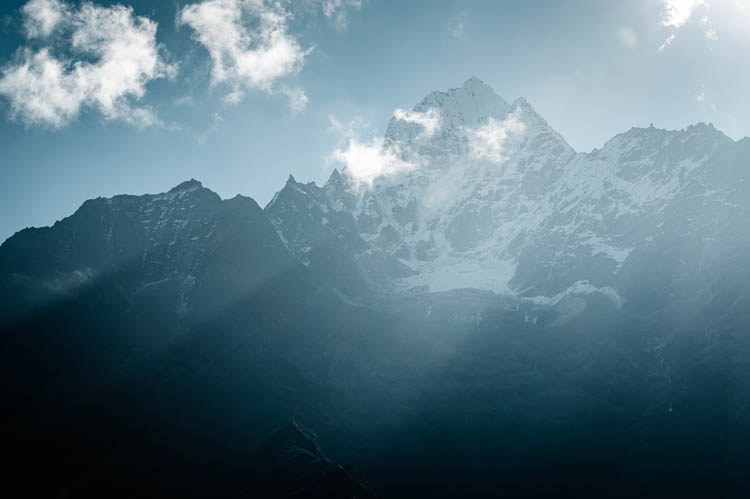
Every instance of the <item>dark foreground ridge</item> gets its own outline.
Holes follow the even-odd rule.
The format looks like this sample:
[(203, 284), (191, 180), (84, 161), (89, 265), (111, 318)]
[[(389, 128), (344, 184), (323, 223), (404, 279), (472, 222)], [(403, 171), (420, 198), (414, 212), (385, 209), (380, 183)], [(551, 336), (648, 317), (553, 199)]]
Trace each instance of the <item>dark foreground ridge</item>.
[(290, 422), (262, 442), (256, 457), (258, 478), (256, 492), (270, 496), (298, 498), (374, 499), (375, 495), (364, 480), (350, 470), (329, 460), (323, 453), (318, 444), (316, 435), (295, 422)]

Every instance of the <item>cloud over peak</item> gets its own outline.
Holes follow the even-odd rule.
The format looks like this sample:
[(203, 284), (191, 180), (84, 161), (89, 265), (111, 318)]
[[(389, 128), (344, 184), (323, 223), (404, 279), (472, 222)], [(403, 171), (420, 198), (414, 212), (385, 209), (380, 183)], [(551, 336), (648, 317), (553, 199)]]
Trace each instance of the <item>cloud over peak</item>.
[[(28, 38), (38, 38), (45, 46), (36, 50), (26, 47), (19, 49), (14, 62), (7, 65), (0, 71), (0, 95), (5, 95), (10, 102), (12, 116), (28, 124), (42, 124), (54, 127), (63, 126), (77, 117), (85, 107), (99, 110), (106, 119), (119, 119), (138, 126), (158, 125), (161, 121), (150, 109), (133, 105), (145, 94), (147, 82), (173, 75), (176, 70), (163, 59), (156, 41), (157, 23), (147, 18), (134, 15), (132, 8), (119, 5), (104, 7), (85, 2), (77, 9), (59, 0), (32, 0), (23, 7), (24, 25)], [(55, 50), (62, 45), (67, 50)]]
[[(431, 108), (424, 112), (396, 109), (393, 114), (395, 119), (420, 126), (424, 131), (411, 139), (403, 140), (391, 138), (387, 139), (375, 137), (368, 140), (361, 140), (355, 128), (356, 122), (345, 126), (331, 117), (332, 129), (346, 139), (341, 147), (337, 147), (327, 158), (342, 165), (357, 187), (370, 187), (378, 179), (395, 176), (416, 169), (430, 166), (436, 157), (428, 152), (421, 151), (419, 145), (424, 140), (434, 136), (441, 123), (441, 115), (437, 109)], [(507, 158), (508, 148), (522, 139), (526, 131), (526, 125), (523, 120), (522, 112), (519, 107), (500, 120), (490, 118), (485, 122), (477, 126), (466, 126), (456, 130), (457, 138), (466, 144), (465, 159), (478, 164), (502, 164)]]
[(488, 161), (492, 163), (502, 163), (506, 158), (505, 152), (508, 141), (520, 136), (525, 132), (526, 127), (519, 114), (518, 109), (508, 115), (504, 120), (497, 120), (493, 118), (489, 118), (488, 122), (476, 128), (470, 128), (466, 129), (468, 141), (470, 157), (477, 161)]
[(364, 142), (351, 138), (345, 148), (336, 148), (331, 155), (331, 159), (343, 165), (346, 171), (358, 186), (371, 186), (376, 178), (394, 175), (411, 170), (417, 167), (418, 163), (405, 158), (402, 150), (399, 144), (387, 143), (377, 138)]
[(423, 130), (419, 137), (430, 137), (435, 134), (441, 123), (442, 119), (439, 111), (435, 108), (431, 108), (424, 112), (414, 111), (405, 111), (401, 109), (395, 109), (393, 116), (398, 120), (419, 125)]
[(424, 160), (412, 150), (402, 143), (395, 141), (387, 141), (383, 138), (375, 137), (368, 140), (361, 140), (357, 128), (369, 128), (369, 124), (358, 118), (346, 126), (331, 116), (329, 118), (332, 130), (344, 138), (344, 143), (330, 154), (326, 159), (341, 164), (344, 170), (358, 188), (366, 188), (371, 186), (376, 179), (409, 171), (421, 165)]

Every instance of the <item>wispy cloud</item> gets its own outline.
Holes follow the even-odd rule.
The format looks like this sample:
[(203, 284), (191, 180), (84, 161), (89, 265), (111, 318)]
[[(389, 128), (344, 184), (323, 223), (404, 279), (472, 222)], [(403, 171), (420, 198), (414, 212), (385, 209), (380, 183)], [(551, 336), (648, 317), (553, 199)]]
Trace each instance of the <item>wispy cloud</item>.
[(191, 106), (194, 104), (194, 100), (192, 96), (190, 95), (185, 95), (174, 99), (172, 103), (173, 105), (178, 107), (185, 106)]
[(156, 42), (157, 23), (147, 18), (134, 15), (132, 8), (119, 5), (101, 7), (87, 2), (77, 8), (57, 0), (32, 0), (23, 7), (24, 25), (28, 37), (40, 40), (44, 46), (36, 50), (29, 47), (20, 48), (13, 62), (2, 68), (0, 75), (0, 93), (10, 100), (12, 116), (30, 125), (41, 124), (59, 128), (77, 117), (83, 108), (89, 107), (99, 111), (108, 119), (117, 119), (139, 126), (161, 125), (159, 118), (148, 107), (138, 107), (133, 104), (145, 95), (147, 83), (155, 79), (168, 77), (175, 74), (176, 68), (165, 61)]
[(506, 145), (509, 140), (516, 138), (523, 134), (526, 128), (524, 123), (521, 120), (518, 113), (514, 112), (509, 115), (504, 119), (500, 121), (490, 118), (487, 123), (477, 128), (470, 128), (466, 130), (469, 147), (469, 152), (473, 160), (481, 161), (484, 160), (495, 163), (502, 163), (506, 158)]
[(295, 87), (283, 87), (282, 92), (286, 95), (289, 100), (289, 105), (290, 109), (294, 112), (298, 112), (304, 110), (306, 107), (308, 102), (308, 98), (305, 92), (301, 88)]
[[(660, 52), (671, 46), (676, 38), (676, 32), (692, 18), (696, 13), (700, 9), (707, 11), (710, 3), (706, 0), (661, 0), (661, 4), (663, 9), (663, 15), (661, 21), (661, 25), (672, 30), (671, 32), (659, 48)], [(707, 13), (699, 19), (703, 26), (705, 38), (710, 41), (717, 40), (718, 36)]]
[(658, 49), (659, 51), (663, 51), (664, 50), (671, 45), (676, 38), (676, 34), (675, 33), (671, 33)]
[(714, 29), (710, 20), (708, 16), (704, 16), (701, 20), (701, 23), (704, 27), (704, 33), (706, 40), (713, 41), (719, 40), (716, 29)]
[(664, 13), (661, 24), (666, 27), (679, 28), (688, 21), (695, 9), (706, 4), (705, 0), (662, 0), (662, 2)]
[(425, 112), (411, 111), (405, 111), (401, 109), (395, 109), (393, 116), (397, 119), (409, 123), (413, 123), (421, 127), (423, 130), (419, 137), (431, 137), (437, 130), (441, 123), (441, 116), (437, 109), (431, 108)]
[[(422, 112), (396, 109), (393, 114), (395, 119), (418, 125), (423, 131), (419, 134), (407, 134), (402, 138), (389, 137), (387, 140), (376, 137), (362, 140), (362, 134), (356, 128), (365, 128), (361, 120), (345, 125), (330, 116), (331, 129), (344, 138), (343, 144), (332, 152), (327, 159), (340, 164), (358, 187), (370, 187), (377, 179), (389, 177), (429, 166), (433, 157), (429, 154), (420, 153), (422, 141), (431, 138), (440, 127), (441, 117), (438, 110), (432, 109)], [(516, 110), (501, 121), (491, 118), (481, 126), (461, 128), (461, 136), (468, 146), (466, 160), (479, 162), (500, 163), (505, 162), (509, 145), (522, 137), (526, 129), (520, 110)]]
[(350, 10), (357, 10), (362, 8), (363, 4), (363, 0), (323, 0), (322, 5), (322, 13), (328, 18), (334, 21), (339, 28), (346, 29), (348, 20), (348, 14)]
[(705, 89), (705, 85), (701, 84), (699, 92), (695, 94), (696, 103), (700, 106), (707, 106), (713, 111), (717, 110), (715, 104), (711, 102), (710, 95), (707, 96)]
[(376, 179), (395, 175), (412, 170), (423, 164), (423, 160), (414, 152), (407, 145), (392, 141), (387, 141), (382, 138), (375, 137), (368, 139), (361, 139), (360, 129), (370, 129), (368, 123), (359, 118), (345, 125), (332, 116), (328, 118), (331, 124), (331, 130), (342, 136), (343, 140), (342, 146), (338, 147), (326, 158), (328, 162), (332, 161), (342, 166), (344, 172), (351, 178), (356, 188), (366, 188), (371, 186)]
[(458, 19), (452, 27), (450, 31), (451, 37), (456, 40), (463, 39), (465, 34), (466, 22), (466, 12), (462, 11), (460, 14)]
[[(292, 14), (280, 4), (263, 0), (205, 0), (185, 7), (178, 13), (178, 24), (188, 25), (194, 32), (194, 38), (208, 50), (212, 61), (211, 80), (214, 85), (224, 83), (230, 86), (231, 92), (224, 98), (227, 102), (236, 103), (243, 99), (246, 90), (257, 90), (272, 93), (277, 90), (274, 85), (279, 80), (297, 73), (303, 66), (310, 49), (304, 49), (288, 28)], [(295, 92), (282, 92), (290, 98), (290, 105), (294, 110), (303, 107), (308, 100), (300, 90)]]
[(210, 136), (216, 133), (224, 120), (219, 113), (214, 113), (213, 115), (211, 127), (197, 135), (196, 139), (198, 143), (203, 144), (207, 141)]
[(23, 6), (22, 11), (24, 15), (24, 25), (28, 38), (45, 37), (51, 35), (55, 28), (59, 26), (69, 14), (68, 7), (62, 2), (58, 0), (32, 0)]

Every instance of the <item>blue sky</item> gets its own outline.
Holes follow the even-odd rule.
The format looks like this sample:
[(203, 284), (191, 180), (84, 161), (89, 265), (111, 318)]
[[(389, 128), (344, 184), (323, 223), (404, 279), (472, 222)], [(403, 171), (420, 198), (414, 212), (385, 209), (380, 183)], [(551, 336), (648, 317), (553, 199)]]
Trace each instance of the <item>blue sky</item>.
[(725, 0), (543, 1), (506, 2), (492, 1), (280, 0), (205, 0), (201, 2), (65, 2), (61, 0), (3, 1), (0, 17), (0, 241), (23, 227), (47, 225), (73, 212), (85, 199), (122, 193), (161, 192), (192, 176), (226, 198), (242, 192), (264, 205), (292, 173), (298, 180), (323, 182), (336, 164), (331, 154), (355, 134), (361, 141), (381, 135), (396, 108), (409, 109), (430, 91), (458, 86), (474, 74), (509, 101), (523, 95), (576, 150), (587, 152), (634, 125), (681, 128), (698, 121), (710, 122), (736, 140), (750, 134), (750, 64), (750, 1)]

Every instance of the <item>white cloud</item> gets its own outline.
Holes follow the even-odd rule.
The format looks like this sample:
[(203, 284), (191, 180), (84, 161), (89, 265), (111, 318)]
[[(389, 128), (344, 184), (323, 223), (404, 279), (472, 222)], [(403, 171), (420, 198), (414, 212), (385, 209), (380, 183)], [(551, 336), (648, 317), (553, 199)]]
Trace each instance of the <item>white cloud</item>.
[(347, 18), (349, 9), (360, 9), (363, 4), (362, 0), (323, 0), (322, 5), (322, 9), (323, 13), (326, 17), (335, 21), (336, 25), (343, 29), (347, 28)]
[(635, 31), (631, 27), (627, 26), (622, 26), (617, 29), (616, 33), (618, 39), (622, 45), (629, 49), (634, 49), (638, 44), (638, 37)]
[[(145, 96), (147, 83), (152, 80), (171, 76), (176, 70), (162, 59), (155, 39), (157, 24), (147, 18), (134, 15), (132, 8), (120, 5), (101, 7), (88, 3), (83, 4), (76, 10), (63, 3), (48, 1), (32, 1), (23, 8), (24, 20), (28, 36), (41, 38), (49, 45), (36, 51), (26, 47), (19, 51), (15, 61), (2, 69), (0, 79), (0, 93), (10, 99), (12, 116), (30, 124), (43, 124), (59, 127), (76, 118), (84, 107), (98, 109), (108, 119), (119, 119), (138, 126), (148, 126), (162, 124), (157, 116), (148, 108), (134, 107), (133, 102)], [(55, 56), (52, 50), (60, 44), (48, 38), (56, 29), (62, 33), (61, 39), (68, 48), (68, 56)]]
[(289, 100), (289, 106), (292, 111), (297, 112), (301, 111), (305, 109), (308, 102), (308, 98), (305, 92), (300, 88), (287, 87), (283, 87), (282, 92), (286, 95)]
[[(419, 154), (415, 145), (397, 140), (376, 138), (361, 140), (355, 128), (368, 128), (359, 119), (345, 126), (333, 117), (329, 117), (332, 129), (346, 139), (343, 147), (337, 148), (326, 158), (342, 165), (358, 187), (370, 187), (376, 179), (393, 176), (430, 165), (430, 157)], [(526, 128), (520, 117), (520, 111), (516, 111), (502, 120), (491, 119), (482, 126), (463, 129), (469, 148), (468, 160), (502, 163), (506, 158), (506, 154), (509, 143), (521, 137)], [(428, 137), (434, 134), (440, 125), (441, 119), (439, 112), (435, 109), (421, 112), (397, 109), (394, 113), (394, 118), (422, 126), (425, 130), (417, 138)]]
[(486, 124), (476, 128), (471, 128), (466, 130), (469, 146), (469, 151), (472, 158), (479, 161), (486, 160), (495, 163), (502, 163), (506, 158), (505, 154), (506, 146), (508, 141), (521, 135), (525, 132), (525, 125), (520, 119), (517, 113), (514, 112), (501, 121), (490, 118)]
[(178, 107), (185, 106), (191, 106), (194, 104), (194, 100), (192, 96), (190, 95), (184, 95), (184, 96), (177, 98), (173, 100), (173, 105)]
[(371, 124), (366, 120), (360, 116), (355, 116), (353, 120), (345, 124), (342, 123), (332, 115), (329, 115), (330, 128), (329, 129), (345, 139), (351, 139), (356, 138), (360, 135), (366, 133), (372, 134), (373, 130)]
[(343, 147), (336, 148), (327, 158), (343, 166), (343, 171), (347, 173), (359, 188), (369, 187), (378, 178), (394, 175), (412, 170), (423, 163), (422, 159), (414, 152), (404, 147), (399, 143), (385, 140), (381, 138), (374, 138), (362, 141), (359, 137), (362, 130), (370, 130), (370, 125), (359, 116), (345, 126), (334, 117), (330, 115), (331, 130), (339, 134), (345, 139)]
[(219, 113), (214, 113), (211, 126), (208, 129), (197, 135), (196, 139), (198, 143), (203, 144), (207, 141), (210, 136), (216, 133), (224, 120)]
[(659, 47), (658, 51), (662, 51), (665, 49), (670, 46), (675, 39), (677, 34), (673, 33), (668, 36), (668, 37), (663, 44)]
[(441, 116), (438, 110), (434, 108), (431, 108), (425, 112), (411, 111), (405, 111), (401, 109), (395, 109), (393, 116), (397, 119), (409, 123), (413, 123), (422, 127), (423, 131), (420, 137), (430, 137), (436, 132), (441, 123)]
[(703, 102), (705, 98), (705, 94), (704, 92), (700, 92), (696, 97), (696, 101), (700, 103), (701, 102)]
[(398, 144), (391, 143), (387, 144), (381, 139), (373, 139), (368, 142), (361, 142), (355, 139), (349, 139), (347, 146), (333, 151), (330, 158), (343, 165), (354, 181), (361, 186), (370, 186), (376, 178), (393, 175), (411, 170), (417, 167), (418, 163), (404, 159), (401, 149)]
[(28, 38), (32, 38), (49, 36), (54, 30), (69, 14), (67, 6), (59, 0), (32, 0), (23, 6), (22, 11), (25, 17), (24, 24)]
[[(664, 12), (661, 21), (661, 25), (671, 29), (672, 31), (658, 50), (662, 51), (671, 46), (676, 38), (676, 31), (688, 22), (699, 9), (707, 11), (710, 3), (706, 0), (661, 0), (661, 4)], [(704, 28), (705, 39), (709, 41), (714, 41), (718, 39), (717, 31), (713, 28), (710, 17), (706, 14), (701, 17), (700, 21)]]
[[(246, 90), (258, 90), (274, 93), (274, 84), (277, 80), (296, 74), (302, 67), (309, 50), (305, 50), (289, 31), (288, 24), (292, 15), (278, 3), (272, 3), (265, 0), (205, 0), (185, 7), (178, 13), (178, 23), (187, 25), (194, 30), (194, 38), (208, 50), (212, 60), (212, 84), (226, 83), (232, 88), (225, 100), (231, 103), (240, 102)], [(299, 93), (290, 101), (293, 108), (307, 102)]]
[(704, 27), (704, 33), (706, 40), (710, 41), (714, 41), (718, 40), (718, 36), (716, 31), (713, 27), (711, 21), (707, 15), (701, 19), (701, 23)]
[(698, 7), (707, 5), (705, 0), (662, 0), (662, 5), (664, 10), (664, 14), (661, 23), (664, 27), (679, 28), (689, 20), (693, 13)]
[[(330, 115), (331, 129), (345, 138), (345, 146), (335, 149), (328, 158), (344, 166), (345, 170), (359, 187), (370, 186), (378, 178), (396, 175), (427, 164), (428, 160), (422, 157), (411, 147), (398, 141), (375, 138), (368, 140), (361, 140), (362, 131), (366, 130), (371, 135), (371, 128), (367, 122), (358, 117), (346, 126)], [(396, 109), (393, 114), (395, 119), (418, 125), (422, 130), (417, 139), (433, 136), (441, 124), (441, 115), (437, 109), (431, 108), (424, 112)]]
[[(354, 129), (370, 129), (360, 118), (344, 125), (333, 117), (329, 117), (332, 130), (345, 138), (343, 146), (336, 149), (326, 158), (342, 165), (344, 170), (352, 179), (357, 187), (370, 187), (378, 179), (386, 178), (429, 166), (431, 156), (420, 154), (416, 143), (406, 142), (390, 139), (372, 138), (368, 140), (359, 139), (363, 134)], [(490, 119), (484, 124), (478, 127), (467, 127), (462, 129), (468, 145), (467, 159), (480, 162), (501, 163), (505, 161), (508, 147), (523, 136), (526, 127), (521, 118), (521, 110), (516, 110), (502, 120)], [(422, 134), (434, 134), (440, 123), (440, 116), (437, 110), (431, 109), (425, 112), (408, 112), (398, 109), (394, 113), (394, 117), (408, 122), (420, 124), (425, 130)]]

